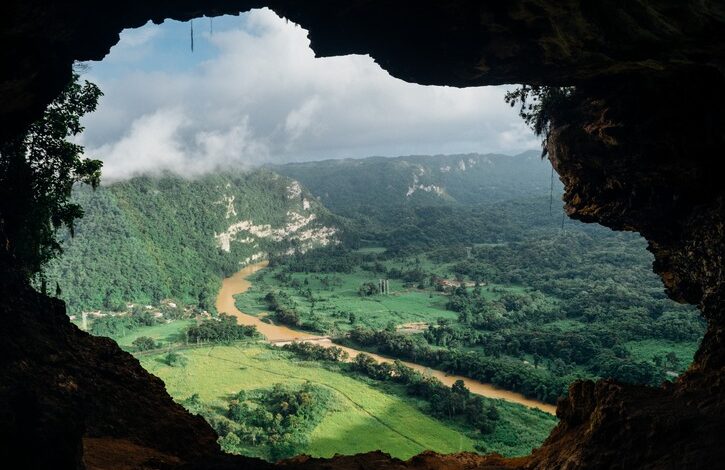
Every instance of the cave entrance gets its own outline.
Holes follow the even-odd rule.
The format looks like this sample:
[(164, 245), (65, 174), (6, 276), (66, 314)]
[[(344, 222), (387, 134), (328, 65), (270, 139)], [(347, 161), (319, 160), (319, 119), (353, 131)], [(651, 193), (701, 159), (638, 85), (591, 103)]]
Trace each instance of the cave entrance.
[(675, 378), (689, 363), (706, 327), (695, 310), (667, 300), (641, 237), (568, 220), (560, 205), (562, 187), (538, 152), (538, 141), (503, 100), (512, 87), (469, 89), (416, 86), (391, 78), (366, 56), (314, 59), (303, 30), (265, 9), (242, 15), (128, 30), (104, 62), (84, 69), (82, 77), (97, 82), (106, 94), (97, 113), (88, 116), (82, 142), (91, 156), (103, 158), (107, 183), (95, 192), (81, 187), (74, 196), (87, 209), (74, 238), (67, 238), (64, 256), (50, 266), (46, 275), (67, 302), (73, 320), (93, 334), (109, 336), (137, 356), (146, 370), (162, 378), (173, 399), (211, 424), (224, 451), (275, 460), (303, 453), (326, 457), (381, 449), (403, 459), (426, 450), (496, 452), (509, 456), (523, 455), (539, 445), (556, 423), (552, 407), (573, 379), (599, 377), (652, 385)]

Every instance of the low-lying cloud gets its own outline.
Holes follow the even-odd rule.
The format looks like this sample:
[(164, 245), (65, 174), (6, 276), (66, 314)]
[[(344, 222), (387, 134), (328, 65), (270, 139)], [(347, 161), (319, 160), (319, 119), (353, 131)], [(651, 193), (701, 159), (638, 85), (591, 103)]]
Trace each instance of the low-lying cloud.
[(517, 152), (537, 146), (537, 142), (510, 107), (504, 103), (505, 86), (462, 89), (413, 85), (391, 77), (367, 56), (315, 58), (304, 30), (266, 10), (257, 10), (245, 15), (242, 28), (217, 32), (205, 38), (214, 47), (212, 56), (180, 70), (161, 60), (157, 68), (148, 56), (149, 44), (160, 39), (164, 26), (149, 25), (123, 34), (121, 42), (112, 51), (107, 61), (115, 65), (110, 78), (104, 78), (102, 62), (90, 70), (89, 79), (97, 81), (105, 93), (97, 112), (85, 119), (86, 130), (80, 141), (87, 146), (87, 155), (104, 160), (104, 179), (111, 182), (137, 174), (169, 170), (185, 175), (199, 174), (218, 167), (343, 157), (471, 152)]

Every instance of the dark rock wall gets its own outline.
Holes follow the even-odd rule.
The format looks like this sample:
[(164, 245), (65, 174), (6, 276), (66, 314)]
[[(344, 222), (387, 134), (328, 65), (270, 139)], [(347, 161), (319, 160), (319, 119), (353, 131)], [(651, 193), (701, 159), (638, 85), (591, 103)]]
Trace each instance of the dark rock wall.
[[(0, 288), (0, 315), (3, 320), (0, 340), (0, 468), (81, 468), (82, 436), (119, 437), (187, 459), (201, 458), (217, 452), (216, 435), (203, 418), (191, 415), (171, 400), (161, 380), (147, 373), (133, 356), (123, 351), (110, 339), (90, 336), (69, 322), (63, 302), (42, 295), (22, 286), (3, 284)], [(23, 465), (6, 466), (20, 458)]]
[[(309, 30), (313, 48), (319, 56), (366, 52), (394, 76), (416, 83), (461, 86), (508, 83), (576, 85), (576, 92), (554, 120), (548, 149), (550, 157), (566, 187), (565, 204), (570, 217), (644, 234), (655, 257), (654, 267), (672, 299), (699, 305), (710, 326), (690, 371), (676, 383), (659, 389), (622, 385), (606, 381), (573, 383), (569, 397), (558, 406), (561, 422), (543, 446), (526, 459), (508, 460), (461, 455), (457, 458), (429, 455), (404, 463), (375, 454), (329, 461), (297, 460), (286, 465), (303, 468), (456, 468), (489, 467), (574, 468), (714, 468), (725, 459), (725, 402), (723, 382), (725, 362), (725, 320), (723, 283), (725, 186), (720, 168), (725, 137), (725, 2), (701, 0), (561, 1), (550, 0), (466, 1), (314, 1), (170, 0), (117, 2), (9, 0), (0, 4), (0, 140), (17, 132), (35, 118), (68, 80), (73, 60), (100, 60), (117, 41), (120, 30), (167, 18), (180, 19), (237, 12), (265, 5)], [(0, 333), (0, 410), (4, 425), (0, 440), (30, 452), (41, 444), (51, 445), (65, 462), (77, 464), (80, 454), (79, 436), (108, 436), (127, 439), (196, 462), (194, 468), (254, 465), (249, 460), (215, 456), (212, 430), (174, 405), (159, 382), (108, 341), (89, 337), (68, 324), (58, 303), (16, 287), (3, 289), (2, 314), (10, 321)], [(32, 457), (46, 463), (50, 456), (37, 453)]]
[(593, 86), (579, 86), (568, 107), (555, 120), (548, 148), (550, 158), (565, 185), (566, 210), (571, 217), (590, 222), (597, 222), (617, 230), (638, 230), (648, 241), (655, 258), (653, 268), (661, 277), (670, 298), (698, 305), (708, 322), (708, 331), (690, 369), (675, 383), (659, 389), (616, 384), (607, 381), (574, 383), (567, 398), (558, 405), (559, 425), (541, 448), (534, 453), (529, 466), (541, 468), (715, 468), (725, 460), (725, 386), (725, 348), (723, 330), (725, 306), (723, 268), (725, 257), (725, 213), (723, 205), (725, 193), (720, 166), (725, 147), (725, 116), (712, 110), (725, 103), (725, 81), (720, 73), (710, 69), (694, 67), (690, 70), (635, 75)]

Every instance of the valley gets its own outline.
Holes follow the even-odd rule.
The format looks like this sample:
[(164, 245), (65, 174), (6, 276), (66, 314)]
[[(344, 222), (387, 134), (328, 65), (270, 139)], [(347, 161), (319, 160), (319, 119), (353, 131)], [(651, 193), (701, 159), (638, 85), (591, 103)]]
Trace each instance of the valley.
[(425, 450), (495, 452), (508, 456), (523, 455), (539, 445), (555, 424), (555, 403), (576, 379), (610, 378), (623, 382), (655, 385), (678, 376), (688, 367), (705, 326), (695, 310), (668, 300), (650, 267), (651, 256), (641, 238), (566, 219), (558, 205), (561, 187), (535, 152), (516, 156), (470, 155), (332, 160), (217, 173), (190, 180), (169, 174), (137, 178), (92, 190), (79, 188), (74, 195), (87, 212), (64, 242), (65, 255), (48, 267), (45, 284), (57, 288), (76, 324), (85, 325), (92, 334), (112, 337), (163, 381), (174, 399), (212, 424), (224, 450), (274, 460), (303, 453), (320, 456), (380, 449), (403, 459)]
[[(339, 346), (331, 341), (329, 337), (317, 335), (266, 322), (259, 318), (241, 311), (236, 306), (234, 300), (235, 295), (246, 293), (253, 285), (246, 279), (251, 275), (267, 267), (267, 263), (263, 262), (245, 267), (233, 276), (224, 280), (216, 303), (217, 311), (233, 315), (241, 325), (254, 325), (270, 344), (280, 345), (296, 342), (313, 343), (324, 347)], [(460, 379), (471, 392), (490, 398), (499, 399), (544, 411), (550, 414), (555, 414), (555, 406), (526, 398), (522, 395), (498, 389), (487, 384), (459, 376), (447, 374), (443, 372), (406, 361), (401, 361), (405, 366), (429, 376), (434, 377), (447, 386), (451, 386)], [(394, 363), (393, 359), (379, 355), (367, 353), (379, 363)], [(353, 348), (342, 346), (341, 348), (349, 355), (349, 359), (353, 359), (361, 352)]]

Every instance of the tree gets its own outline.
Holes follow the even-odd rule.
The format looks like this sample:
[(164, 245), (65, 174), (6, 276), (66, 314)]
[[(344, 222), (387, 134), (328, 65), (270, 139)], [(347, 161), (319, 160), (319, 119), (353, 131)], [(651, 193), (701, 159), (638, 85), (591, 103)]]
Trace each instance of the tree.
[(671, 368), (676, 369), (680, 366), (680, 361), (677, 355), (673, 352), (668, 352), (665, 357), (665, 359), (667, 363)]
[(366, 282), (361, 285), (358, 290), (358, 294), (362, 297), (366, 297), (378, 294), (379, 290), (378, 286), (374, 283), (370, 282)]
[(542, 149), (542, 157), (547, 155), (547, 144), (552, 121), (573, 92), (573, 87), (558, 87), (534, 85), (524, 85), (505, 94), (505, 102), (513, 107), (520, 102), (519, 115), (537, 136), (543, 136)]
[(0, 144), (0, 235), (3, 249), (27, 278), (39, 274), (44, 264), (61, 252), (61, 246), (56, 237), (59, 229), (65, 225), (73, 235), (73, 222), (84, 214), (79, 204), (70, 203), (71, 190), (76, 183), (85, 183), (95, 187), (99, 184), (101, 161), (82, 157), (83, 147), (66, 139), (81, 133), (84, 129), (80, 122), (82, 116), (95, 110), (99, 98), (102, 94), (97, 86), (87, 81), (81, 84), (79, 75), (74, 72), (71, 81), (56, 99), (49, 105), (40, 119), (35, 122), (22, 134)]
[(132, 346), (138, 351), (145, 351), (157, 348), (156, 342), (151, 338), (147, 336), (141, 336), (132, 341)]
[(174, 367), (184, 367), (188, 364), (188, 359), (184, 356), (178, 353), (171, 351), (164, 357), (163, 362), (169, 366)]

